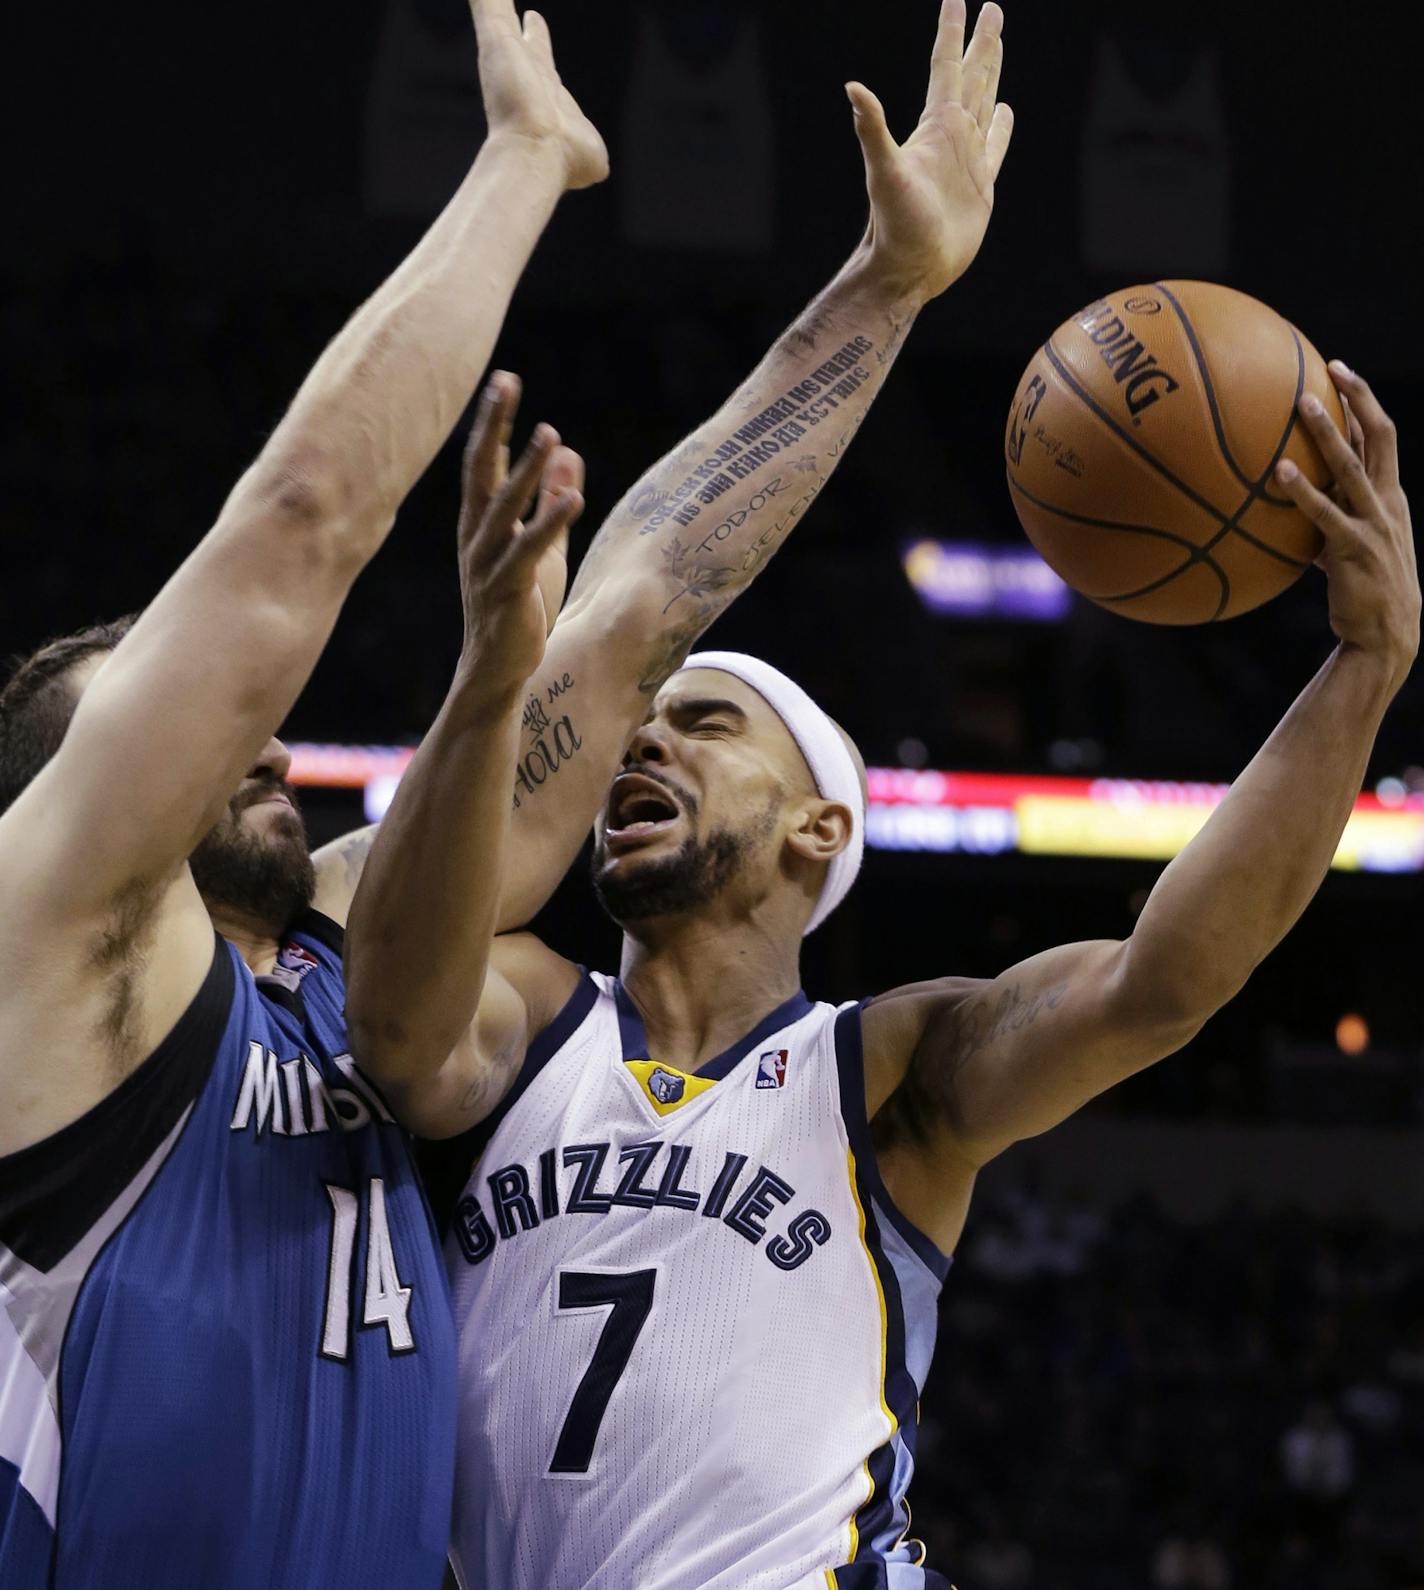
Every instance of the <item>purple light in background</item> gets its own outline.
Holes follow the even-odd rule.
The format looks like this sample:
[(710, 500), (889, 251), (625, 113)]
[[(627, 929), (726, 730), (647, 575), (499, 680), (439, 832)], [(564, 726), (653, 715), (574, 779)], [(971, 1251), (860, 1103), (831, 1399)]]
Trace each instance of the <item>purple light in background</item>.
[(991, 617), (1038, 622), (1058, 622), (1068, 614), (1072, 592), (1035, 552), (924, 538), (906, 546), (901, 563), (911, 584), (927, 608), (937, 614), (964, 617)]

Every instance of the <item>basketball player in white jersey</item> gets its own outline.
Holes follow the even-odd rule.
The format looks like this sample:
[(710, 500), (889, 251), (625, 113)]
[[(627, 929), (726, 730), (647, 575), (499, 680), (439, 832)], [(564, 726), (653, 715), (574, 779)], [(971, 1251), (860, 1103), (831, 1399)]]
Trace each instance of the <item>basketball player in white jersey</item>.
[[(446, 1244), (460, 1341), (460, 1448), (454, 1558), (462, 1584), (518, 1590), (772, 1590), (945, 1585), (907, 1535), (916, 1407), (934, 1346), (935, 1304), (982, 1164), (1190, 1039), (1289, 929), (1323, 878), (1359, 787), (1378, 725), (1419, 646), (1419, 586), (1392, 425), (1363, 381), (1332, 366), (1356, 418), (1353, 451), (1307, 399), (1301, 412), (1337, 477), (1333, 501), (1283, 465), (1278, 481), (1321, 528), (1336, 649), (1192, 845), (1165, 871), (1129, 940), (1062, 946), (986, 981), (948, 977), (836, 1009), (800, 992), (799, 943), (845, 897), (859, 866), (865, 804), (858, 758), (835, 726), (789, 679), (755, 659), (716, 652), (695, 657), (658, 692), (595, 828), (594, 887), (626, 934), (619, 978), (587, 973), (525, 934), (491, 941), (491, 899), (509, 869), (507, 777), (520, 752), (523, 681), (539, 657), (542, 613), (511, 614), (466, 598), (472, 635), (501, 634), (506, 663), (459, 682), (394, 805), (353, 908), (350, 1017), (362, 1061), (417, 1131), (456, 1139), (469, 1171)], [(984, 130), (984, 107), (961, 105), (955, 9), (947, 6), (934, 115)], [(873, 182), (907, 152), (868, 143)]]

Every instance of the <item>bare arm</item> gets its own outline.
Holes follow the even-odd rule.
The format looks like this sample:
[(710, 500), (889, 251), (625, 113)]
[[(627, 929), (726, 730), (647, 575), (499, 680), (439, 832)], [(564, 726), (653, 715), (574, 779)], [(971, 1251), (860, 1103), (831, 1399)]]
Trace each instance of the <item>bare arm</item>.
[(873, 1110), (890, 1098), (890, 1120), (927, 1122), (926, 1136), (976, 1166), (1017, 1140), (1049, 1129), (1101, 1091), (1177, 1049), (1232, 997), (1294, 924), (1325, 876), (1363, 780), (1376, 730), (1418, 651), (1420, 598), (1408, 507), (1398, 479), (1393, 427), (1363, 382), (1335, 368), (1335, 377), (1359, 419), (1362, 460), (1319, 413), (1304, 411), (1348, 505), (1344, 510), (1287, 471), (1279, 479), (1324, 532), (1332, 622), (1341, 642), (1191, 844), (1164, 870), (1129, 940), (1070, 945), (1035, 957), (988, 983), (955, 982), (902, 989), (867, 1011), (868, 1082)]
[[(182, 866), (288, 710), (323, 647), (349, 586), (388, 533), (398, 504), (453, 426), (485, 364), (515, 283), (562, 190), (602, 175), (602, 145), (559, 85), (541, 22), (522, 34), (510, 0), (473, 0), (492, 135), (456, 196), (409, 259), (361, 310), (322, 356), (260, 457), (234, 489), (215, 526), (162, 591), (85, 692), (59, 753), (0, 821), (0, 867), (9, 906), (0, 934), (0, 965), (19, 966), (48, 944), (81, 984), (103, 964), (94, 940), (111, 962), (164, 901), (189, 946), (182, 988), (162, 982), (176, 946), (166, 944), (144, 986), (127, 983), (120, 1075), (176, 1017), (206, 966), (201, 942), (211, 934)], [(17, 989), (0, 1002), (0, 1089), (25, 1084), (22, 1115), (0, 1112), (29, 1141), (108, 1090), (115, 1079), (112, 1052), (74, 1061), (93, 1089), (47, 1061), (62, 1099), (23, 1073), (48, 1028), (26, 992)]]
[[(477, 1095), (470, 1092), (471, 1076), (503, 1063), (526, 1028), (525, 1005), (505, 979), (485, 980), (497, 921), (511, 819), (508, 783), (516, 754), (523, 686), (542, 657), (549, 628), (540, 565), (563, 564), (562, 539), (581, 506), (582, 462), (542, 426), (507, 479), (503, 468), (518, 398), (518, 382), (502, 373), (490, 380), (466, 454), (459, 556), (466, 636), (458, 670), (438, 719), (410, 765), (373, 844), (351, 911), (346, 947), (347, 1017), (353, 1052), (408, 1124), (429, 1134), (454, 1117), (462, 1127)], [(525, 528), (518, 513), (541, 483), (539, 515)], [(439, 819), (457, 805), (466, 821), (447, 827)]]
[[(944, 0), (924, 115), (903, 147), (892, 141), (877, 100), (858, 84), (851, 88), (871, 203), (870, 231), (854, 258), (712, 420), (633, 488), (596, 539), (525, 700), (516, 764), (514, 828), (499, 917), (505, 927), (524, 921), (555, 887), (591, 823), (627, 742), (645, 714), (647, 698), (679, 664), (695, 639), (760, 570), (813, 501), (866, 414), (920, 305), (946, 289), (973, 261), (988, 225), (997, 175), (1011, 137), (1012, 115), (997, 103), (1002, 13), (988, 4), (966, 56), (963, 0)], [(432, 913), (426, 892), (396, 887), (408, 864), (386, 831), (378, 839), (353, 913), (349, 1006), (363, 1064), (387, 1086), (398, 1079), (406, 1122), (432, 1134), (457, 1130), (498, 1099), (489, 1077), (491, 1041), (482, 1032), (483, 965), (475, 939), (449, 926), (462, 913), (471, 924), (484, 913), (457, 866), (439, 866), (440, 849), (467, 858), (501, 837), (476, 814), (486, 808), (467, 793), (505, 766), (472, 756), (473, 739), (451, 735), (441, 722), (426, 743), (430, 757), (405, 775), (424, 778), (428, 787), (417, 796), (429, 886), (441, 890), (441, 905)], [(397, 979), (359, 974), (370, 945), (401, 941), (413, 962), (444, 957), (450, 934), (467, 944), (480, 977), (454, 964), (434, 997), (415, 1000)], [(376, 1035), (398, 1032), (401, 1055), (381, 1048)], [(370, 874), (383, 857), (379, 900)], [(405, 856), (419, 853), (413, 832)]]
[(991, 215), (994, 186), (1011, 137), (1012, 114), (996, 101), (1002, 54), (1002, 13), (988, 4), (965, 54), (963, 0), (943, 5), (924, 114), (903, 147), (890, 138), (878, 100), (858, 84), (850, 88), (872, 212), (866, 238), (842, 269), (774, 344), (750, 376), (708, 421), (643, 476), (609, 515), (583, 562), (540, 669), (530, 682), (515, 779), (514, 852), (518, 863), (507, 871), (500, 926), (524, 924), (549, 897), (579, 849), (624, 749), (658, 687), (679, 666), (696, 640), (756, 577), (812, 506), (861, 426), (922, 306), (958, 280), (977, 254)]

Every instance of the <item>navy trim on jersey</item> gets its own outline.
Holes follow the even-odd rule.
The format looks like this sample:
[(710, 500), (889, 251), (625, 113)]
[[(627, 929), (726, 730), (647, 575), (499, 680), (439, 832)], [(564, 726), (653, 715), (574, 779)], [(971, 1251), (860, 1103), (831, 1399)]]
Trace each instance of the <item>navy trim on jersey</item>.
[[(814, 1008), (804, 992), (798, 989), (796, 993), (763, 1018), (749, 1033), (698, 1069), (696, 1076), (713, 1081), (724, 1079), (759, 1042), (809, 1013)], [(613, 984), (624, 1060), (652, 1059), (643, 1018), (621, 981), (615, 979)]]
[(891, 1565), (882, 1561), (868, 1560), (832, 1570), (830, 1577), (837, 1590), (911, 1590), (912, 1584), (919, 1590), (956, 1590), (948, 1579), (936, 1571), (920, 1567), (918, 1580), (914, 1578), (914, 1565), (895, 1564), (896, 1576), (892, 1582), (890, 1575)]
[(880, 1174), (865, 1107), (862, 1005), (844, 1010), (836, 1019), (834, 1034), (842, 1114), (853, 1153), (856, 1195), (864, 1217), (864, 1241), (877, 1277), (885, 1313), (883, 1400), (895, 1423), (889, 1437), (865, 1462), (872, 1489), (854, 1519), (856, 1546), (853, 1565), (832, 1575), (841, 1590), (873, 1590), (890, 1582), (883, 1559), (893, 1555), (908, 1568), (915, 1564), (898, 1555), (919, 1543), (905, 1541), (910, 1522), (904, 1491), (909, 1477), (905, 1475), (897, 1491), (896, 1476), (902, 1454), (912, 1470), (917, 1442), (919, 1388), (909, 1366), (905, 1304), (900, 1275), (881, 1228), (881, 1218), (887, 1220), (909, 1251), (911, 1264), (918, 1261), (941, 1284), (949, 1269), (950, 1261), (896, 1209)]
[(871, 1197), (879, 1204), (907, 1244), (941, 1283), (946, 1279), (953, 1261), (898, 1209), (881, 1176), (866, 1109), (862, 1022), (865, 1001), (842, 1012), (836, 1019), (834, 1036), (839, 1075), (842, 1113), (861, 1177), (866, 1180)]
[(319, 911), (307, 909), (289, 927), (285, 936), (304, 935), (317, 941), (339, 958), (344, 954), (344, 930), (341, 925)]
[(128, 1185), (206, 1085), (230, 1014), (236, 974), (226, 942), (214, 934), (213, 960), (198, 991), (163, 1041), (116, 1089), (78, 1119), (42, 1141), (0, 1159), (0, 1241), (32, 1268), (46, 1273), (70, 1252)]

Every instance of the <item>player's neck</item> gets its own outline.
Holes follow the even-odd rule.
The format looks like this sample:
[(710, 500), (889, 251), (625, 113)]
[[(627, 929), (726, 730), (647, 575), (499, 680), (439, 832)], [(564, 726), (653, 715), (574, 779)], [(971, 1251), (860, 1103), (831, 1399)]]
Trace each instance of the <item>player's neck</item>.
[(772, 933), (756, 921), (726, 922), (684, 921), (633, 934), (625, 933), (620, 978), (644, 1019), (651, 1056), (685, 1071), (695, 1071), (750, 1032), (763, 1017), (797, 992), (800, 986), (799, 943), (793, 947), (784, 932)]
[(220, 936), (232, 943), (249, 969), (257, 976), (270, 974), (275, 968), (280, 947), (280, 939), (271, 932), (270, 927), (218, 903), (204, 900), (213, 924)]

